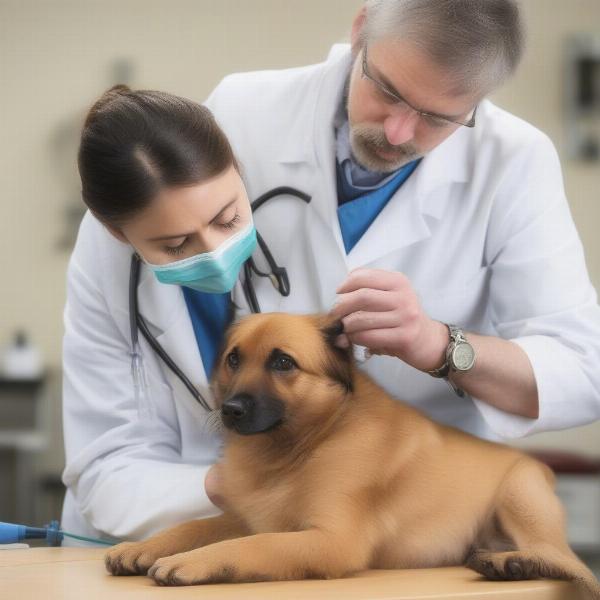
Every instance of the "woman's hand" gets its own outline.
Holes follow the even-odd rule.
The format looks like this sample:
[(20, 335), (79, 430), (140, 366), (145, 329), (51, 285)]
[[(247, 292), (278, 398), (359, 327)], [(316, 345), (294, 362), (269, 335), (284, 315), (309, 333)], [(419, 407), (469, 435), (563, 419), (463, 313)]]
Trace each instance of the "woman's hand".
[(224, 510), (225, 502), (221, 494), (221, 472), (222, 466), (218, 463), (211, 466), (205, 477), (204, 484), (206, 493), (210, 501), (216, 506), (222, 510)]
[(397, 357), (423, 372), (441, 367), (445, 361), (445, 351), (449, 342), (448, 328), (440, 322), (430, 319), (423, 311), (416, 294), (409, 280), (404, 274), (376, 269), (366, 269), (360, 268), (351, 272), (347, 279), (337, 288), (338, 300), (329, 314), (343, 320), (344, 332), (338, 339), (339, 346), (347, 346), (349, 342), (367, 347), (372, 354), (383, 354)]

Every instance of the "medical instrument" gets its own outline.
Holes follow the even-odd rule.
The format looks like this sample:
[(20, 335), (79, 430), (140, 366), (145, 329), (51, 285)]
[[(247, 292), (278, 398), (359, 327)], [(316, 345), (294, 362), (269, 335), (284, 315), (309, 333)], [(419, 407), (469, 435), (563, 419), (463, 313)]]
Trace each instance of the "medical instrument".
[(69, 533), (61, 530), (58, 520), (53, 520), (47, 525), (41, 528), (31, 527), (25, 525), (0, 522), (0, 544), (9, 544), (18, 543), (24, 540), (31, 539), (46, 539), (46, 546), (61, 546), (64, 537), (68, 537), (79, 540), (103, 545), (112, 546), (118, 543), (94, 538), (90, 538)]
[[(144, 403), (139, 400), (144, 396), (147, 386), (147, 382), (139, 342), (138, 331), (140, 331), (151, 347), (173, 373), (177, 376), (197, 402), (207, 411), (211, 411), (209, 404), (164, 349), (150, 331), (139, 311), (137, 291), (139, 280), (141, 258), (134, 252), (131, 259), (129, 287), (129, 304), (130, 332), (132, 345), (131, 360), (131, 368), (137, 405), (141, 407)], [(242, 283), (245, 296), (253, 313), (260, 313), (260, 308), (252, 281), (252, 273), (262, 277), (268, 277), (277, 291), (283, 296), (288, 296), (290, 292), (290, 285), (287, 270), (276, 263), (266, 243), (260, 234), (256, 232), (257, 242), (270, 268), (270, 272), (265, 273), (257, 268), (251, 256), (244, 264), (244, 279)], [(275, 197), (285, 195), (292, 195), (308, 204), (311, 200), (311, 196), (294, 188), (286, 186), (281, 186), (266, 192), (251, 203), (251, 209), (253, 213), (264, 204)]]
[(353, 345), (353, 354), (354, 358), (358, 363), (363, 364), (367, 362), (373, 355), (370, 349), (365, 346)]
[[(244, 265), (244, 279), (242, 283), (245, 296), (250, 306), (253, 313), (259, 313), (261, 312), (252, 281), (252, 272), (261, 277), (268, 277), (274, 287), (282, 296), (287, 297), (290, 292), (290, 287), (289, 278), (285, 267), (280, 267), (274, 259), (266, 243), (258, 231), (257, 233), (257, 241), (266, 260), (270, 269), (269, 273), (262, 272), (256, 266), (252, 257), (249, 258)], [(311, 200), (311, 196), (292, 187), (282, 186), (268, 191), (251, 203), (251, 208), (253, 213), (265, 203), (277, 196), (284, 195), (289, 195), (294, 196), (308, 204)]]

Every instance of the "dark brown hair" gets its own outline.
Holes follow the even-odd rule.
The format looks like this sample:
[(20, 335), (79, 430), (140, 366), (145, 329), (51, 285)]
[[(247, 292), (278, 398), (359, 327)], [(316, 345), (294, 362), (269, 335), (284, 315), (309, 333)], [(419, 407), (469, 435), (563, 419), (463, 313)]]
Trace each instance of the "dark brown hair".
[(117, 227), (145, 208), (163, 188), (193, 185), (220, 174), (233, 165), (238, 168), (228, 140), (207, 108), (190, 100), (163, 92), (148, 90), (134, 91), (123, 85), (116, 85), (108, 90), (94, 103), (84, 122), (78, 156), (78, 166), (82, 184), (82, 198), (95, 215), (107, 224)]

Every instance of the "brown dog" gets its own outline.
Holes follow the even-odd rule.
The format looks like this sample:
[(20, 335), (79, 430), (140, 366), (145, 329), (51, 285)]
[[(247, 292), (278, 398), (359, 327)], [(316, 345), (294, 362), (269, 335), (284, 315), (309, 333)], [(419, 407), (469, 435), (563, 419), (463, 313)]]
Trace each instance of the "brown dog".
[(120, 543), (106, 554), (106, 567), (112, 574), (147, 573), (161, 584), (171, 585), (313, 578), (338, 578), (368, 568), (417, 568), (466, 564), (488, 578), (513, 580), (544, 577), (574, 580), (593, 598), (600, 598), (600, 584), (569, 548), (565, 538), (563, 509), (553, 491), (553, 476), (550, 469), (510, 447), (483, 441), (452, 428), (439, 425), (412, 408), (390, 397), (354, 365), (351, 352), (333, 346), (340, 327), (323, 317), (267, 314), (246, 317), (231, 329), (213, 381), (215, 396), (226, 431), (226, 446), (222, 465), (223, 491), (227, 509), (221, 516), (187, 522), (139, 543)]

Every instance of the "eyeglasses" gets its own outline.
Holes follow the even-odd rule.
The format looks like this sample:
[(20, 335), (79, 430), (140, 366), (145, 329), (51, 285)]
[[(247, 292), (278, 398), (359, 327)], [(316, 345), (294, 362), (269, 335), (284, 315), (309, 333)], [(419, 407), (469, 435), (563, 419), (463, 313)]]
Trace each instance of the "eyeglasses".
[(367, 46), (365, 45), (363, 49), (362, 64), (362, 76), (370, 81), (377, 89), (386, 101), (391, 102), (397, 106), (409, 109), (419, 115), (428, 126), (440, 128), (455, 125), (459, 125), (471, 128), (475, 127), (475, 118), (477, 107), (476, 105), (469, 119), (465, 121), (451, 119), (424, 111), (417, 109), (410, 104), (395, 91), (390, 90), (385, 84), (377, 80), (369, 73), (367, 61)]

